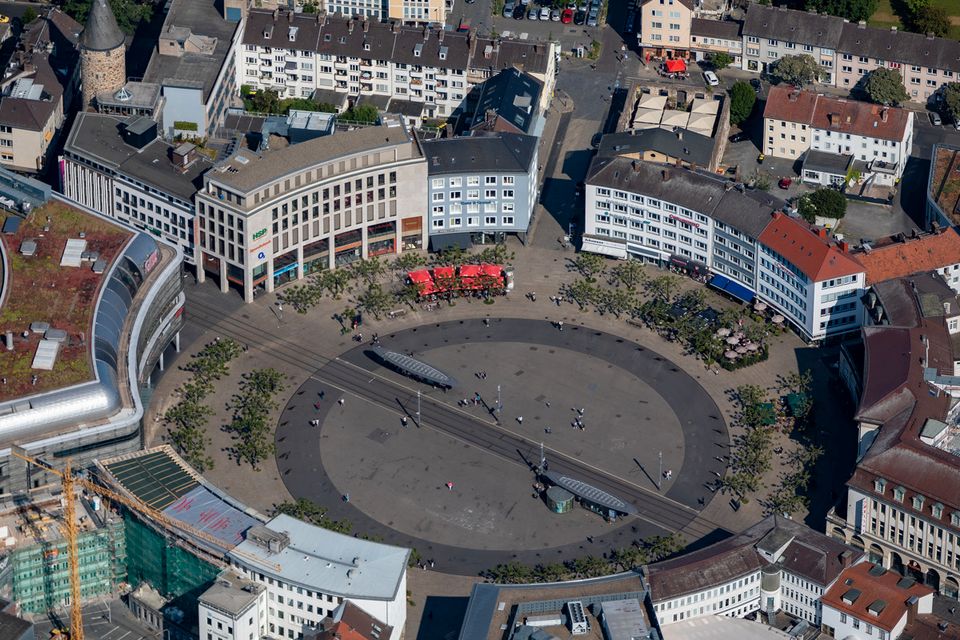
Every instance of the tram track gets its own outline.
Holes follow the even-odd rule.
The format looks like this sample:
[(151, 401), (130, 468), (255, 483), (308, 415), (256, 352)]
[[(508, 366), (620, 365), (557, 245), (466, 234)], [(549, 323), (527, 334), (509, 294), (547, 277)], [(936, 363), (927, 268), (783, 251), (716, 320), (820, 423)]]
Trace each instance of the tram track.
[[(188, 309), (187, 320), (268, 353), (273, 357), (308, 373), (315, 379), (340, 389), (345, 392), (394, 412), (398, 412), (398, 404), (413, 416), (416, 405), (416, 391), (342, 359), (329, 357), (246, 320), (224, 315), (211, 305), (191, 300)], [(545, 448), (550, 470), (574, 477), (631, 503), (638, 509), (640, 518), (668, 531), (681, 531), (692, 540), (711, 535), (724, 528), (703, 518), (696, 509), (634, 484), (553, 449)], [(421, 396), (425, 426), (515, 464), (529, 466), (539, 462), (540, 443), (505, 429), (493, 420), (484, 420), (425, 394)]]

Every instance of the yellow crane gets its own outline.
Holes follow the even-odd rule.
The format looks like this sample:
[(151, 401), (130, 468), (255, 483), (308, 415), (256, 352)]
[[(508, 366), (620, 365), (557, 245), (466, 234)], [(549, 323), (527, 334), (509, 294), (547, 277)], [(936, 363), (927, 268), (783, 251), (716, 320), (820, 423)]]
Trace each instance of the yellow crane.
[[(71, 596), (71, 619), (70, 640), (84, 640), (82, 617), (78, 546), (77, 539), (78, 535), (74, 497), (75, 489), (78, 485), (87, 491), (124, 506), (170, 529), (178, 529), (191, 536), (213, 545), (215, 549), (224, 547), (224, 542), (209, 534), (184, 523), (171, 518), (161, 512), (133, 499), (83, 478), (73, 477), (70, 459), (66, 461), (63, 472), (48, 463), (31, 456), (22, 448), (14, 446), (11, 450), (12, 455), (53, 474), (60, 478), (64, 498), (64, 531), (67, 542)], [(266, 562), (260, 557), (233, 549), (232, 553), (245, 557), (261, 565), (272, 566), (279, 571), (280, 565)]]

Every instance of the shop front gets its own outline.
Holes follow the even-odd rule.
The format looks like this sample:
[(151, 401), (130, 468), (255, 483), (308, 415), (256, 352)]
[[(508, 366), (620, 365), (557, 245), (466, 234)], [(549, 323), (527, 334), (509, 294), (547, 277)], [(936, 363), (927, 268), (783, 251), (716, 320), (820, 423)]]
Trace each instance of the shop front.
[(372, 257), (387, 254), (391, 254), (396, 252), (396, 225), (393, 221), (371, 225), (368, 229), (367, 235), (368, 249), (368, 256)]
[(325, 238), (303, 246), (304, 276), (314, 272), (326, 270), (329, 265), (329, 239)]
[(338, 234), (335, 238), (335, 267), (338, 268), (348, 265), (362, 258), (362, 231), (358, 229)]

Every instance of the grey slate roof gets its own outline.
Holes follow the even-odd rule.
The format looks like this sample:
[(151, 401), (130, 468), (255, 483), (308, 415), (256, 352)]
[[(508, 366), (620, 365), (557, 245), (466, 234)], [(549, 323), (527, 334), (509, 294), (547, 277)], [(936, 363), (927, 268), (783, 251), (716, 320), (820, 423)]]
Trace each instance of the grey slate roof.
[(682, 132), (682, 137), (671, 131), (658, 127), (639, 130), (634, 133), (627, 132), (608, 134), (601, 138), (598, 153), (598, 157), (612, 157), (640, 153), (647, 151), (656, 151), (663, 154), (705, 167), (709, 165), (714, 146), (714, 139), (688, 130)]
[(121, 46), (125, 40), (125, 36), (118, 26), (108, 0), (93, 0), (83, 31), (80, 37), (80, 43), (83, 48), (94, 51), (106, 51)]
[(784, 202), (765, 192), (749, 190), (740, 191), (729, 181), (708, 173), (650, 162), (636, 161), (621, 157), (602, 157), (598, 155), (593, 161), (587, 175), (586, 183), (646, 195), (685, 207), (693, 211), (700, 212), (735, 228), (754, 239), (758, 237), (771, 219), (772, 213), (783, 208)]
[(841, 175), (845, 175), (853, 156), (833, 153), (816, 150), (808, 150), (804, 158), (803, 167), (806, 170), (824, 172)]
[(725, 20), (716, 20), (699, 18), (693, 17), (691, 25), (691, 35), (725, 39), (730, 40), (740, 40), (743, 21)]
[(536, 152), (538, 141), (536, 137), (522, 134), (502, 133), (485, 133), (478, 135), (424, 141), (421, 145), (428, 164), (428, 176), (474, 172), (527, 173)]
[(187, 201), (192, 201), (193, 196), (202, 185), (202, 175), (213, 166), (210, 159), (198, 153), (198, 159), (182, 174), (172, 163), (169, 154), (171, 145), (158, 138), (139, 150), (125, 143), (119, 129), (124, 118), (96, 113), (81, 112), (77, 116), (64, 147), (65, 152), (89, 158), (148, 184), (158, 189)]
[(844, 21), (840, 18), (803, 11), (789, 10), (784, 8), (768, 6), (752, 3), (748, 9), (742, 31), (744, 35), (808, 44), (815, 46), (836, 49), (841, 37)]
[(0, 637), (11, 640), (21, 640), (29, 637), (33, 637), (33, 624), (20, 618), (0, 610)]
[(474, 125), (480, 123), (487, 111), (493, 111), (518, 131), (529, 135), (536, 120), (542, 85), (537, 79), (515, 68), (510, 68), (502, 71), (483, 83), (474, 118)]
[(837, 47), (838, 52), (884, 60), (894, 60), (908, 64), (960, 72), (960, 42), (951, 39), (930, 37), (920, 34), (867, 27), (862, 27), (852, 23), (843, 23), (841, 39)]
[(469, 68), (499, 70), (514, 66), (530, 72), (541, 73), (547, 71), (549, 49), (546, 44), (511, 40), (472, 39), (472, 35), (422, 27), (405, 26), (395, 23), (360, 20), (338, 15), (303, 14), (257, 9), (251, 9), (248, 14), (242, 39), (244, 45), (315, 51), (322, 54), (460, 70)]

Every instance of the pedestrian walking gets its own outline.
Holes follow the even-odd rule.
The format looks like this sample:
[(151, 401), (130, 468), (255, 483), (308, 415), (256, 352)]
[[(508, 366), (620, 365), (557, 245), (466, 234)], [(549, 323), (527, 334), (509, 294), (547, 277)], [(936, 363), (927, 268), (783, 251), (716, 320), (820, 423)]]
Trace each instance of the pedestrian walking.
[(342, 397), (338, 399), (338, 403), (341, 407), (345, 405), (345, 399)]
[(402, 426), (406, 427), (408, 423), (408, 419), (407, 416), (402, 416), (401, 418), (401, 422)]
[(476, 392), (475, 395), (475, 403), (478, 404), (481, 402), (482, 398), (481, 399), (481, 394), (478, 392)]
[(545, 433), (550, 434), (552, 433), (552, 429), (550, 427), (546, 427), (545, 429)]
[(319, 402), (315, 403), (314, 402), (314, 406), (316, 410), (320, 410), (321, 406)]
[(321, 401), (325, 398), (325, 391), (322, 390), (318, 392), (318, 395)]
[(488, 318), (484, 318), (483, 323), (484, 321), (484, 325), (488, 327), (490, 326), (490, 322)]
[(517, 422), (520, 424), (522, 424), (523, 420), (523, 416), (518, 416), (517, 418)]
[(561, 333), (563, 330), (564, 323), (561, 319), (561, 321), (558, 321), (558, 328)]

